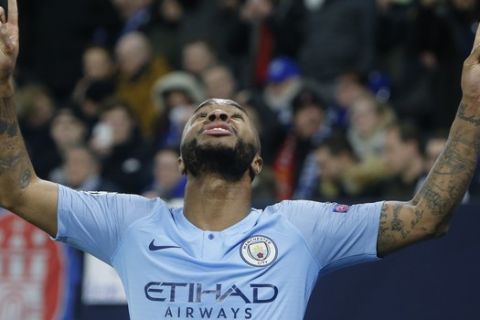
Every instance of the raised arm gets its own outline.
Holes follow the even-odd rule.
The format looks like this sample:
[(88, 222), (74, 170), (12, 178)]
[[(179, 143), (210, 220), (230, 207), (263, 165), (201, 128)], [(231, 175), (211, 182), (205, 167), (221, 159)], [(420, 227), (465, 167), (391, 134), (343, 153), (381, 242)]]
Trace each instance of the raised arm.
[(378, 240), (378, 253), (382, 255), (417, 241), (446, 232), (449, 219), (455, 207), (461, 200), (468, 187), (475, 170), (480, 147), (480, 25), (479, 27), (471, 55), (465, 61), (462, 74), (462, 87), (463, 97), (456, 116), (451, 128), (447, 144), (443, 152), (437, 160), (424, 184), (411, 201), (407, 202), (385, 202), (382, 210)]
[(16, 0), (8, 0), (9, 13), (7, 18), (4, 9), (0, 7), (0, 206), (10, 210), (44, 230), (53, 236), (57, 232), (56, 212), (58, 193), (57, 185), (37, 178), (34, 171), (23, 141), (16, 116), (14, 98), (14, 86), (13, 75), (19, 50), (18, 13)]

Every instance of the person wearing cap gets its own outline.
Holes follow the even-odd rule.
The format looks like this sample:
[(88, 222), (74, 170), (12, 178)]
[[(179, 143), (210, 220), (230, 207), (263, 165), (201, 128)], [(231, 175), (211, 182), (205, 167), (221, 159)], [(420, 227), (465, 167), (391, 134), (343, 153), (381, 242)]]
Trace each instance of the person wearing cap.
[(293, 59), (286, 57), (280, 57), (273, 60), (272, 61), (269, 66), (267, 76), (267, 83), (262, 97), (265, 104), (269, 109), (275, 113), (279, 122), (283, 125), (288, 125), (291, 121), (292, 117), (291, 102), (301, 88), (302, 84), (302, 80), (299, 69), (296, 63)]

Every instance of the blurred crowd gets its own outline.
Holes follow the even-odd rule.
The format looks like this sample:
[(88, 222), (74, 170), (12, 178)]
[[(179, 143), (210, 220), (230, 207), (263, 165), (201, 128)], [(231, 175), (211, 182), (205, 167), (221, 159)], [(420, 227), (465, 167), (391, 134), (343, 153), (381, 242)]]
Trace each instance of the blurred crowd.
[[(171, 200), (182, 199), (185, 179), (176, 168), (182, 128), (197, 104), (209, 97), (234, 99), (246, 107), (261, 134), (264, 171), (254, 181), (254, 204), (262, 205), (276, 200), (298, 198), (325, 201), (376, 199), (410, 199), (445, 146), (449, 128), (461, 98), (460, 79), (462, 64), (471, 49), (480, 11), (480, 3), (474, 0), (155, 0), (47, 0), (21, 2), (21, 55), (19, 59), (17, 101), (19, 118), (28, 149), (39, 176), (77, 189), (125, 192)], [(464, 201), (480, 196), (480, 178), (477, 174)]]

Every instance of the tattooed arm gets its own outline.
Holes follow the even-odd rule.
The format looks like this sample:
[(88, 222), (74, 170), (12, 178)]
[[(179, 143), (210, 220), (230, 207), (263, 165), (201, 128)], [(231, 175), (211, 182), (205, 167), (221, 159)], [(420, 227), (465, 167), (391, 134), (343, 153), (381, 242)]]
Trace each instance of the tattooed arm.
[(480, 25), (479, 27), (472, 52), (463, 65), (462, 84), (463, 98), (461, 102), (455, 119), (452, 125), (446, 147), (435, 163), (424, 184), (411, 201), (407, 202), (385, 202), (382, 209), (377, 247), (380, 256), (417, 241), (443, 233), (448, 226), (449, 218), (456, 205), (461, 201), (473, 175), (480, 149)]
[(12, 76), (18, 54), (18, 40), (17, 7), (16, 0), (8, 0), (9, 16), (7, 21), (4, 9), (0, 7), (0, 206), (10, 210), (41, 228), (51, 235), (55, 235), (57, 230), (56, 211), (58, 192), (57, 186), (50, 182), (40, 180), (36, 177), (26, 150), (24, 142), (19, 129), (15, 111), (14, 96), (14, 88)]

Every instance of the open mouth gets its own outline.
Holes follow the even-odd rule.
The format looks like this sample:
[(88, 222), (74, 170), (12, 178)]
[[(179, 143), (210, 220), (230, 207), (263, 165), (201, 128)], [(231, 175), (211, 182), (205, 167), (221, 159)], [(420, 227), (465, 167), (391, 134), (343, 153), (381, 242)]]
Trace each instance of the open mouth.
[(229, 126), (225, 124), (210, 124), (204, 127), (203, 134), (205, 134), (211, 136), (221, 137), (222, 136), (228, 136), (233, 135), (233, 133)]

